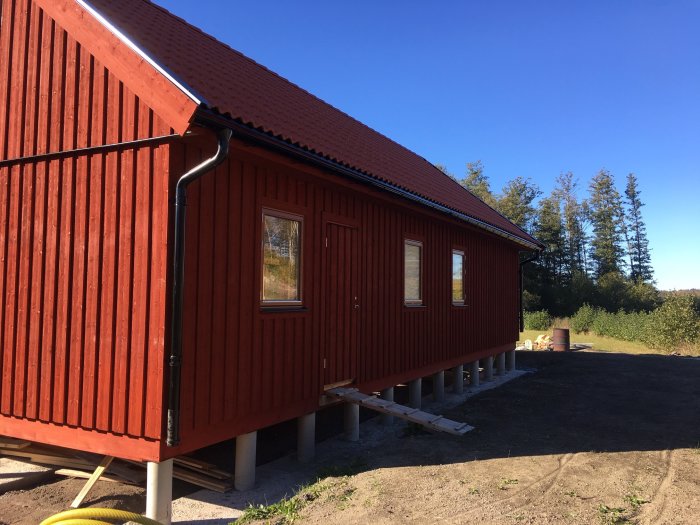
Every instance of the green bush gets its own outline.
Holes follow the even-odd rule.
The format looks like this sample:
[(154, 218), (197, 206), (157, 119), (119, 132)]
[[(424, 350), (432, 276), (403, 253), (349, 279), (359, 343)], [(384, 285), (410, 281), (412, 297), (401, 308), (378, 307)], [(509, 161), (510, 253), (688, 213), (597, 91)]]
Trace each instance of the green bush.
[(644, 342), (655, 348), (666, 348), (670, 350), (677, 345), (684, 343), (692, 344), (700, 341), (700, 317), (696, 311), (693, 297), (676, 295), (668, 297), (661, 306), (649, 314), (643, 338)]
[(548, 312), (541, 310), (540, 311), (528, 312), (524, 312), (524, 321), (525, 329), (530, 330), (547, 330), (551, 327), (552, 319)]
[(585, 302), (579, 309), (569, 320), (569, 327), (576, 333), (588, 333), (591, 329), (597, 313), (596, 309), (595, 309)]
[(647, 328), (648, 314), (644, 312), (635, 312), (627, 313), (622, 310), (616, 313), (599, 310), (596, 314), (592, 324), (592, 330), (597, 334), (629, 341), (640, 341), (644, 338)]

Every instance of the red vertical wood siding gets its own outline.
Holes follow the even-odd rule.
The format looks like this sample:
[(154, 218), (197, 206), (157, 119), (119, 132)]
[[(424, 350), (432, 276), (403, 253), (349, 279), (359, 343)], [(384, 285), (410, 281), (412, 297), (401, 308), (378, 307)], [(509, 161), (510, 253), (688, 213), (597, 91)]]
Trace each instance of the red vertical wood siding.
[[(65, 444), (66, 429), (54, 431), (57, 426), (66, 426), (93, 450), (99, 450), (104, 434), (85, 437), (84, 430), (155, 440), (161, 438), (167, 279), (169, 145), (136, 148), (49, 160), (25, 160), (0, 168), (0, 344), (0, 429), (17, 429), (19, 419), (37, 423), (35, 427), (21, 426), (36, 439)], [(29, 0), (3, 0), (0, 40), (0, 161), (169, 134), (171, 130), (112, 74)], [(138, 447), (122, 451), (123, 455), (144, 454)], [(123, 449), (134, 445), (129, 438)]]
[[(151, 145), (44, 160), (22, 159), (0, 169), (0, 433), (151, 461), (189, 450), (315, 410), (326, 378), (323, 310), (356, 323), (357, 356), (336, 358), (334, 376), (351, 378), (363, 389), (381, 388), (507, 348), (517, 339), (517, 246), (402, 200), (236, 141), (227, 162), (192, 185), (188, 199), (181, 447), (168, 450), (162, 441), (164, 356), (168, 326), (169, 194), (178, 175), (212, 153), (213, 139), (192, 137), (171, 145)], [(169, 127), (114, 75), (29, 0), (2, 0), (0, 39), (0, 161), (169, 134)], [(264, 206), (303, 215), (303, 308), (283, 311), (260, 308), (261, 256), (261, 217)], [(355, 319), (347, 305), (323, 304), (324, 216), (356, 226), (356, 241), (341, 233), (337, 238), (355, 253), (360, 310)], [(403, 249), (405, 237), (423, 241), (423, 307), (409, 308), (403, 304)], [(451, 249), (465, 250), (468, 306), (454, 307), (451, 301)]]
[[(355, 363), (346, 363), (347, 371), (333, 371), (339, 378), (346, 372), (363, 388), (380, 388), (503, 349), (517, 340), (517, 306), (518, 248), (514, 244), (413, 205), (234, 140), (229, 161), (190, 186), (188, 199), (183, 372), (182, 383), (182, 444), (176, 449), (162, 448), (165, 457), (294, 417), (317, 408), (325, 379), (323, 341), (333, 336), (323, 322), (323, 311), (332, 316), (349, 309), (324, 302), (322, 271), (325, 254), (323, 220), (330, 215), (337, 222), (357, 225), (357, 252), (359, 285), (358, 354)], [(276, 310), (260, 307), (261, 224), (263, 208), (274, 208), (303, 216), (303, 309)], [(424, 267), (423, 282), (424, 307), (414, 308), (403, 306), (403, 245), (405, 237), (423, 240)], [(192, 139), (172, 148), (172, 174), (179, 174), (213, 152), (214, 138)], [(465, 251), (467, 306), (453, 306), (451, 292), (451, 257), (454, 247)]]

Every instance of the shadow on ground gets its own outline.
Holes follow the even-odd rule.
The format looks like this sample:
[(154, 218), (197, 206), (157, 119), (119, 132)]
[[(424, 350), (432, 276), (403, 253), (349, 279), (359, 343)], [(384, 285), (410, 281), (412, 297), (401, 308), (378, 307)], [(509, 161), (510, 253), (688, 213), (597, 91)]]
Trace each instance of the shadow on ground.
[[(408, 466), (445, 465), (498, 458), (574, 454), (580, 452), (613, 452), (658, 451), (700, 447), (700, 359), (652, 355), (635, 355), (589, 352), (562, 353), (542, 352), (519, 352), (517, 366), (534, 371), (491, 390), (484, 391), (467, 400), (450, 408), (427, 404), (423, 408), (472, 425), (475, 430), (461, 437), (429, 433), (416, 428), (399, 425), (385, 429), (376, 418), (362, 424), (360, 443), (349, 443), (337, 438), (318, 444), (318, 458), (312, 464), (301, 466), (290, 457), (259, 467), (258, 488), (248, 493), (230, 493), (221, 499), (214, 497), (211, 502), (225, 507), (241, 509), (247, 505), (271, 503), (286, 495), (291, 495), (299, 485), (313, 481), (328, 472), (349, 473)], [(213, 495), (201, 492), (191, 495), (191, 500), (205, 502)], [(196, 523), (224, 523), (203, 520)]]
[[(427, 446), (424, 461), (440, 463), (500, 457), (544, 455), (583, 452), (613, 452), (659, 450), (698, 447), (700, 443), (700, 359), (653, 355), (636, 355), (584, 352), (566, 353), (531, 352), (518, 354), (519, 366), (537, 370), (497, 389), (486, 391), (443, 415), (468, 422), (476, 429), (461, 438), (425, 434), (420, 440), (424, 446), (436, 440), (448, 440), (452, 443), (448, 450), (438, 446), (433, 453)], [(385, 465), (403, 465), (400, 454), (390, 454)]]

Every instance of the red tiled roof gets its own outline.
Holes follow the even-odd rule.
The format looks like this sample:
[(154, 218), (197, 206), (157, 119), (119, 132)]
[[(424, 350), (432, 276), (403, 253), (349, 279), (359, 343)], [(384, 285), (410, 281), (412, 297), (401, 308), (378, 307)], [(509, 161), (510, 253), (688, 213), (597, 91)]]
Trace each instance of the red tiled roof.
[(529, 242), (539, 243), (517, 226), (513, 224), (423, 158), (368, 127), (158, 6), (146, 0), (85, 0), (91, 6), (159, 65), (200, 98), (204, 106), (232, 119), (309, 150), (318, 155), (487, 223)]

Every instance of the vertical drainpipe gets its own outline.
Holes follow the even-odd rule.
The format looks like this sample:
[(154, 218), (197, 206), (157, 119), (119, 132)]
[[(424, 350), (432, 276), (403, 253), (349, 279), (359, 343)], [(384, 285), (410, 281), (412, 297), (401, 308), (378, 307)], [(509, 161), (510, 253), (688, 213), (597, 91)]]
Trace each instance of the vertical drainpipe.
[(182, 353), (182, 330), (184, 279), (185, 229), (186, 209), (186, 195), (189, 184), (215, 168), (225, 160), (229, 153), (229, 146), (232, 134), (231, 129), (222, 129), (217, 132), (218, 147), (215, 154), (190, 170), (179, 178), (176, 184), (175, 193), (175, 209), (173, 241), (173, 274), (171, 322), (171, 349), (168, 361), (169, 371), (169, 385), (166, 434), (166, 445), (172, 447), (180, 443), (179, 425), (181, 365)]
[(523, 297), (524, 288), (523, 281), (523, 269), (524, 265), (530, 262), (534, 261), (538, 259), (541, 251), (537, 251), (534, 255), (524, 260), (519, 262), (519, 328), (520, 332), (524, 332), (524, 320)]

